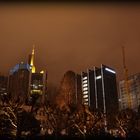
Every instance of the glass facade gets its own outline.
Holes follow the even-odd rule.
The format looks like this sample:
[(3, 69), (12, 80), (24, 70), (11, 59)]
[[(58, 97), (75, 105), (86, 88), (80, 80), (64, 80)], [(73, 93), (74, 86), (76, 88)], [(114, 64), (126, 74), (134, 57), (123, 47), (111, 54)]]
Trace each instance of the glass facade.
[[(137, 111), (138, 107), (140, 104), (140, 73), (136, 74), (135, 74), (128, 77), (128, 90), (130, 95), (131, 103), (131, 108), (136, 111)], [(120, 98), (119, 100), (120, 102), (119, 101), (120, 110), (128, 108), (128, 96), (126, 92), (125, 83), (125, 81), (123, 80), (119, 82), (120, 97), (118, 98)]]
[[(83, 100), (83, 104), (89, 106), (91, 110), (98, 110), (105, 114), (108, 121), (109, 120), (110, 120), (113, 115), (115, 116), (115, 115), (118, 111), (119, 108), (118, 103), (118, 97), (116, 79), (116, 73), (113, 69), (108, 67), (109, 66), (101, 65), (101, 68), (94, 67), (94, 69), (92, 70), (87, 70), (87, 72), (82, 72), (82, 78), (83, 84), (82, 82)], [(87, 82), (84, 81), (86, 80)], [(86, 99), (85, 97), (86, 94)], [(86, 86), (86, 90), (85, 88)]]

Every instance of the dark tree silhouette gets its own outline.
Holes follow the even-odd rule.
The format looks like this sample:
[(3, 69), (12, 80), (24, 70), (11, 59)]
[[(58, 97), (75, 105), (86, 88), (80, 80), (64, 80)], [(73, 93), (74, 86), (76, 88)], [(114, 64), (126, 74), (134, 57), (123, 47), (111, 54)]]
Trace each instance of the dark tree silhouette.
[(14, 137), (16, 136), (17, 124), (17, 120), (12, 108), (10, 107), (1, 107), (0, 110), (0, 136)]
[(119, 127), (123, 134), (124, 135), (127, 137), (131, 135), (131, 134), (135, 132), (133, 131), (136, 131), (137, 117), (137, 116), (136, 112), (130, 109), (126, 109), (121, 111), (120, 111), (117, 116), (116, 118), (118, 123), (118, 127)]
[(75, 79), (76, 81), (75, 76), (76, 76), (74, 72), (72, 71), (68, 71), (64, 74), (64, 78), (63, 76), (60, 86), (60, 90), (59, 95), (57, 102), (58, 100), (58, 105), (63, 105), (63, 104), (67, 106), (71, 104), (77, 104), (75, 103), (76, 99), (75, 99), (76, 97), (76, 92), (75, 87), (76, 89), (75, 85), (76, 87), (75, 81), (76, 83)]
[(28, 131), (30, 135), (37, 135), (40, 131), (41, 127), (40, 129), (40, 123), (39, 121), (35, 119), (34, 115), (30, 112), (27, 112), (21, 109), (20, 108), (17, 112), (17, 137), (21, 136), (21, 134), (23, 131), (26, 132)]

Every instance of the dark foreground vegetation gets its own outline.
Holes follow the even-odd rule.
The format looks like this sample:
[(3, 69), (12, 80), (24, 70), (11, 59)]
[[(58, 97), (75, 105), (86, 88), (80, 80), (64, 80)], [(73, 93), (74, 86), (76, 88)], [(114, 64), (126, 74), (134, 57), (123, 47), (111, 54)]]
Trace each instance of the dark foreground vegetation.
[(112, 135), (108, 135), (92, 136), (79, 137), (75, 136), (58, 136), (52, 135), (48, 135), (46, 136), (28, 136), (24, 137), (26, 136), (19, 137), (15, 137), (1, 136), (0, 139), (3, 140), (19, 140), (17, 139), (22, 140), (99, 140), (97, 139), (101, 140), (99, 139), (104, 140), (139, 140), (140, 138), (139, 136), (132, 136), (124, 138), (116, 137), (110, 136)]

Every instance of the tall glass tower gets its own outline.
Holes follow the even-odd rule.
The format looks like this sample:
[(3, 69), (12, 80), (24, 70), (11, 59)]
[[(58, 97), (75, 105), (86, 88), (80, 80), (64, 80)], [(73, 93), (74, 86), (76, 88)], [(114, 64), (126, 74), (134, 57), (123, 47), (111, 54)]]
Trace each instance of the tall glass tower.
[(90, 109), (94, 111), (97, 110), (102, 112), (106, 117), (107, 123), (111, 122), (112, 117), (113, 115), (114, 117), (118, 110), (118, 97), (116, 79), (116, 71), (111, 68), (105, 65), (101, 64), (101, 66), (100, 68), (94, 67), (92, 70), (88, 69), (87, 72), (82, 72), (82, 82), (83, 104), (87, 106), (89, 106)]

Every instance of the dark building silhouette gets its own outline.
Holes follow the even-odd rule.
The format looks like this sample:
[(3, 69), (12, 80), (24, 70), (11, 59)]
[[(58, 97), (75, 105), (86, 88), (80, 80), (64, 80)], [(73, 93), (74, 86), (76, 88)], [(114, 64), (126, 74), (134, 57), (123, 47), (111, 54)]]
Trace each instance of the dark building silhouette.
[(7, 91), (8, 77), (6, 76), (0, 75), (0, 93), (2, 93), (7, 92)]
[(16, 102), (20, 102), (24, 103), (27, 100), (29, 92), (29, 82), (30, 68), (29, 64), (21, 62), (21, 63), (16, 65), (13, 69), (10, 70), (9, 80), (8, 89), (9, 96), (11, 97), (12, 101)]
[(82, 86), (81, 75), (80, 74), (76, 74), (76, 81), (75, 82), (76, 86), (76, 90), (75, 88), (76, 92), (76, 105), (78, 106), (82, 105), (82, 88), (81, 84)]
[(36, 72), (36, 68), (34, 64), (34, 60), (35, 52), (34, 45), (33, 47), (32, 54), (30, 54), (28, 59), (28, 63), (24, 63), (22, 61), (21, 63), (16, 65), (15, 67), (10, 70), (9, 80), (8, 89), (9, 95), (14, 102), (20, 102), (24, 103), (29, 100), (30, 96), (34, 94), (42, 95), (46, 93), (47, 85), (47, 72), (42, 71), (40, 72)]
[(32, 54), (29, 54), (28, 57), (28, 64), (31, 64)]
[(106, 117), (107, 123), (112, 122), (111, 119), (114, 117), (118, 110), (118, 97), (117, 90), (116, 77), (116, 73), (113, 69), (108, 67), (109, 66), (101, 65), (101, 68), (94, 67), (93, 71), (88, 69), (87, 72), (82, 72), (82, 82), (83, 100), (83, 104), (89, 106), (92, 111), (96, 110), (96, 109), (102, 112)]
[(8, 77), (6, 76), (0, 75), (0, 96), (1, 100), (5, 100), (3, 99), (7, 96), (8, 92), (7, 94), (8, 90), (7, 92), (8, 81)]

